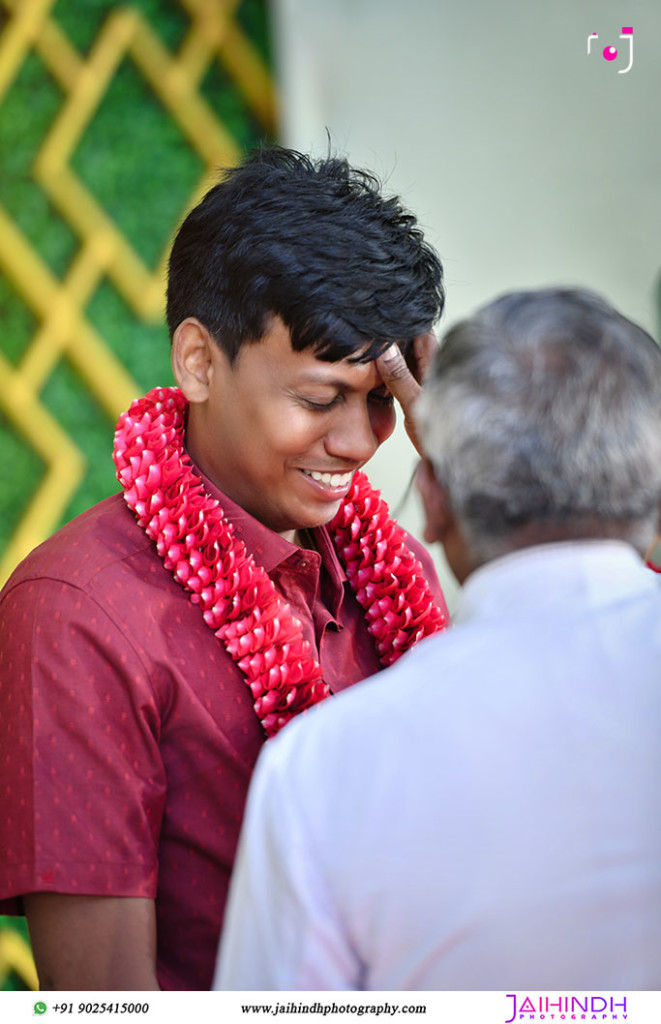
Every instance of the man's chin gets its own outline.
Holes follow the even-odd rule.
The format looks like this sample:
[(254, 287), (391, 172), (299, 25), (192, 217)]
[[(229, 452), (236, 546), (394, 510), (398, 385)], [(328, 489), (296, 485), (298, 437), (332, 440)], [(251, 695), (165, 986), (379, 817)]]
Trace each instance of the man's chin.
[(297, 517), (297, 525), (293, 528), (298, 532), (305, 530), (310, 530), (328, 525), (333, 520), (340, 508), (344, 499), (338, 499), (332, 502), (326, 503), (321, 507), (315, 510), (303, 511)]

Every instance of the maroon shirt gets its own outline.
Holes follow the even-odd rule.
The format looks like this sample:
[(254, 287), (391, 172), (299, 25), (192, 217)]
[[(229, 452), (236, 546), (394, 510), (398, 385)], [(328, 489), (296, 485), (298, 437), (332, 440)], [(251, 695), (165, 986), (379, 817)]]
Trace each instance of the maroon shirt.
[[(20, 895), (36, 891), (155, 898), (158, 924), (158, 978), (163, 989), (209, 989), (223, 912), (251, 772), (265, 736), (243, 675), (204, 622), (200, 611), (164, 567), (152, 544), (118, 494), (88, 510), (35, 550), (16, 571), (0, 595), (0, 848), (0, 913), (21, 913)], [(334, 693), (377, 671), (380, 665), (362, 615), (324, 527), (313, 531), (319, 552), (299, 549), (265, 527), (206, 482), (210, 493), (219, 499), (238, 536), (291, 606), (320, 661), (325, 679)], [(445, 607), (432, 563), (424, 548), (410, 540), (441, 606)]]

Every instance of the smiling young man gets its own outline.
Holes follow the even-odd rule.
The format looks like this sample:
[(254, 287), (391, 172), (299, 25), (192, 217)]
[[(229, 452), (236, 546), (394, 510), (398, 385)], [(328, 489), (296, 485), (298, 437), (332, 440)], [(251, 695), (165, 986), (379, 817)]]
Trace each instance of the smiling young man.
[(395, 411), (376, 360), (395, 344), (413, 365), (415, 345), (440, 315), (443, 301), (441, 263), (397, 198), (384, 198), (374, 178), (335, 159), (314, 162), (286, 149), (264, 150), (224, 176), (182, 224), (171, 253), (167, 308), (176, 388), (157, 388), (131, 406), (117, 424), (114, 458), (122, 491), (72, 522), (33, 553), (9, 580), (0, 600), (0, 748), (10, 754), (0, 762), (0, 840), (6, 853), (0, 872), (0, 911), (27, 913), (42, 988), (68, 989), (208, 989), (250, 775), (263, 741), (310, 706), (393, 662), (419, 639), (445, 627), (447, 613), (428, 554), (395, 524), (360, 470), (394, 429)]

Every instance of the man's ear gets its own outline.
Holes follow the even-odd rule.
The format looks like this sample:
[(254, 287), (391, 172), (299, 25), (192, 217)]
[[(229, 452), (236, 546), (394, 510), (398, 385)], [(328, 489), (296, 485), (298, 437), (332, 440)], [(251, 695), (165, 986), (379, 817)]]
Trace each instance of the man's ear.
[(173, 372), (176, 382), (186, 398), (192, 403), (202, 403), (208, 399), (210, 383), (214, 368), (214, 358), (220, 351), (214, 338), (205, 326), (196, 318), (190, 317), (180, 323), (173, 334), (171, 355)]
[(432, 464), (427, 458), (423, 457), (417, 475), (417, 485), (424, 506), (425, 516), (424, 540), (428, 543), (438, 542), (443, 543), (449, 531), (455, 522), (447, 492), (437, 481)]

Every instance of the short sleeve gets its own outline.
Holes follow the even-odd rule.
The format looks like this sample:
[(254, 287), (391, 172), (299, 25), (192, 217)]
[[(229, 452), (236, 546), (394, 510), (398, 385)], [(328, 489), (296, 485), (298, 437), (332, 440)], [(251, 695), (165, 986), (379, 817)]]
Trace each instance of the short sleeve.
[(26, 580), (4, 592), (0, 610), (0, 847), (4, 852), (0, 875), (0, 913), (18, 910), (8, 899), (33, 891), (102, 895), (155, 897), (157, 880), (157, 848), (165, 795), (165, 774), (159, 750), (159, 711), (146, 668), (119, 627), (98, 603), (75, 586), (50, 579)]

